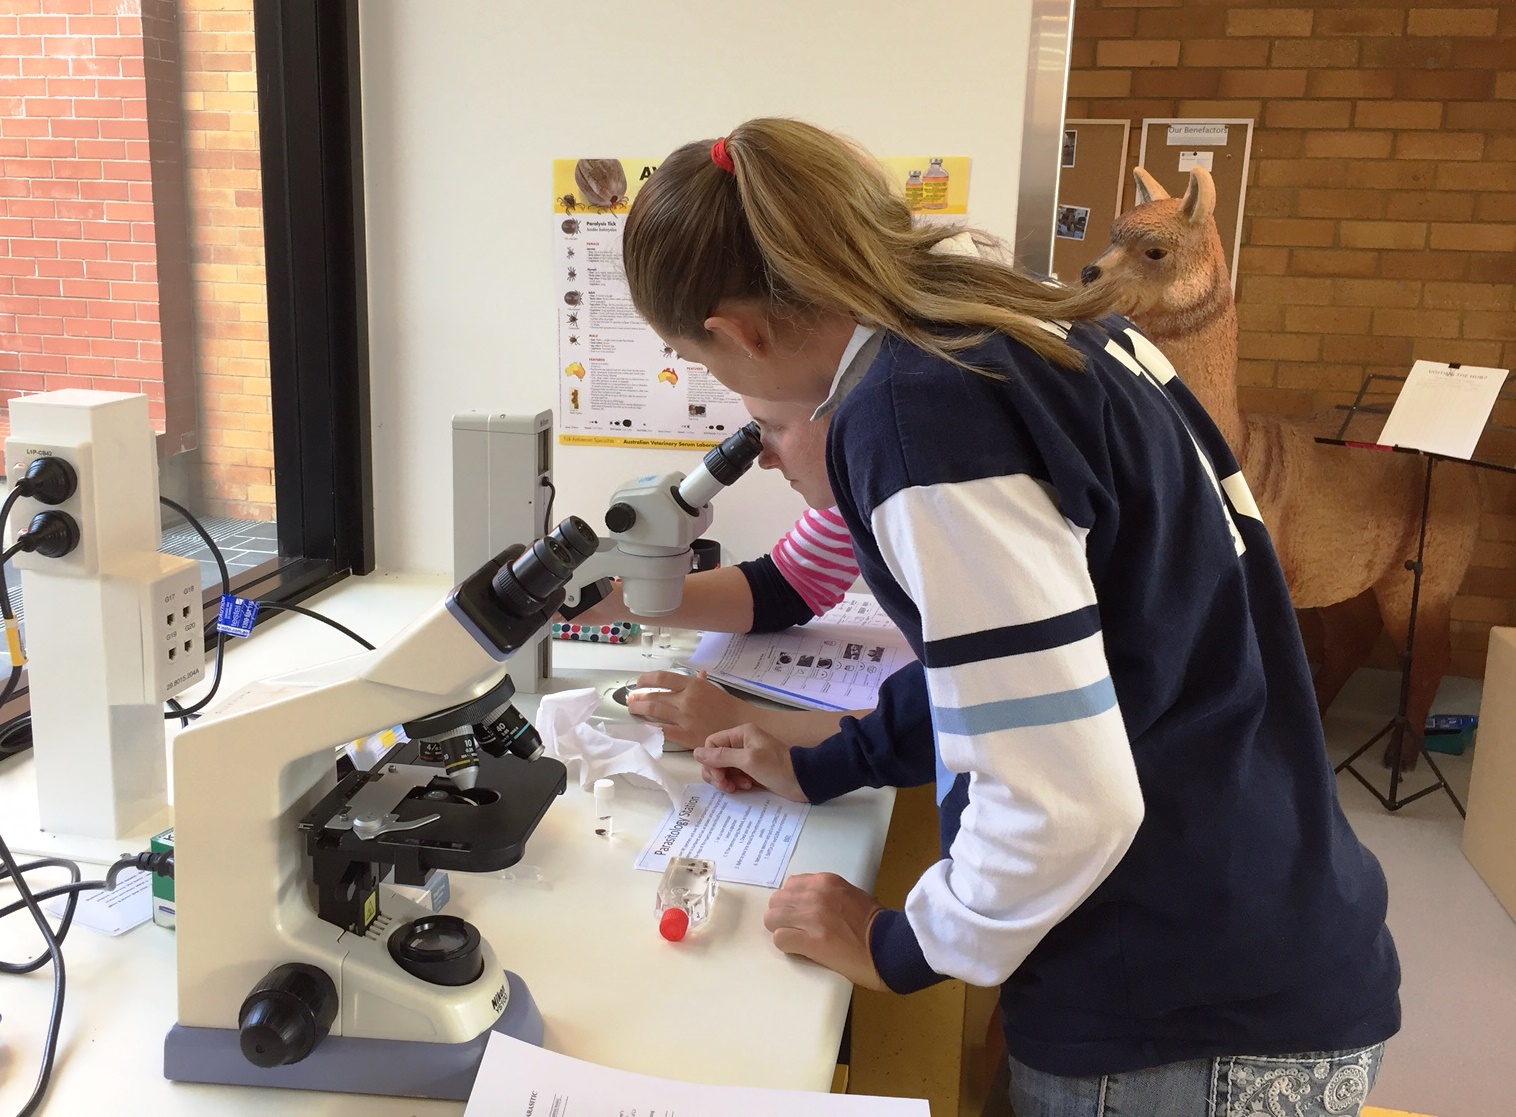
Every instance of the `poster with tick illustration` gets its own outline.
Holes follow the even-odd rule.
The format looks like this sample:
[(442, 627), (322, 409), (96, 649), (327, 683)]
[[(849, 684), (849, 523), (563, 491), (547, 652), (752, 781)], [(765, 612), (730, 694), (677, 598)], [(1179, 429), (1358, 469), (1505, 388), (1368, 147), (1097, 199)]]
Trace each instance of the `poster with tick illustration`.
[(750, 420), (738, 397), (723, 387), (703, 366), (686, 361), (665, 345), (633, 307), (622, 263), (621, 234), (630, 202), (656, 166), (655, 160), (583, 158), (553, 161), (554, 310), (558, 320), (559, 442), (563, 444), (698, 449), (714, 445)]

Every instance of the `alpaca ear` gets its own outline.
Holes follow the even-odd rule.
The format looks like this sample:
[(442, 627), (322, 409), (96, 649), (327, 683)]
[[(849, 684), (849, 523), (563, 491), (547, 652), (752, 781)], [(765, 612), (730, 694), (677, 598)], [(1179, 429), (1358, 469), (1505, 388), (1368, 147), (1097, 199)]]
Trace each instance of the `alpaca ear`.
[(1132, 171), (1136, 190), (1136, 205), (1142, 205), (1157, 200), (1167, 199), (1171, 196), (1154, 177), (1141, 167), (1137, 167)]
[(1189, 183), (1181, 205), (1181, 212), (1189, 222), (1196, 224), (1212, 219), (1215, 207), (1215, 189), (1213, 180), (1209, 172), (1202, 168), (1196, 167), (1191, 169)]

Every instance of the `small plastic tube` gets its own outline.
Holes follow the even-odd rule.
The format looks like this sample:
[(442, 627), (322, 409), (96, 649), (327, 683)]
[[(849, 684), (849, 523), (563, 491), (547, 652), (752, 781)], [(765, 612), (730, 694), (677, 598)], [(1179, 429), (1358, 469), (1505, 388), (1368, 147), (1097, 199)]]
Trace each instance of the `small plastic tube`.
[(598, 836), (611, 837), (613, 832), (613, 822), (612, 815), (615, 792), (614, 780), (606, 778), (596, 780), (594, 787), (594, 797), (596, 820), (595, 832)]

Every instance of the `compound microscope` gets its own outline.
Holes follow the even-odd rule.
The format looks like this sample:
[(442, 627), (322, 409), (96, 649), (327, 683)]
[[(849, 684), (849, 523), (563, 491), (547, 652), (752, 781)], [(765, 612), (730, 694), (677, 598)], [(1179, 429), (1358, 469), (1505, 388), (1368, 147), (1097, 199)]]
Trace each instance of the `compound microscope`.
[[(165, 1077), (179, 1080), (454, 1099), (467, 1098), (492, 1030), (540, 1044), (543, 1023), (525, 983), (507, 970), (477, 928), (455, 915), (438, 914), (378, 884), (393, 865), (398, 880), (417, 880), (432, 868), (485, 873), (510, 866), (566, 781), (564, 765), (542, 754), (537, 733), (511, 703), (515, 689), (503, 664), (569, 601), (586, 602), (609, 575), (620, 575), (629, 610), (660, 616), (678, 607), (692, 543), (711, 525), (710, 498), (745, 472), (761, 448), (752, 424), (711, 451), (696, 471), (638, 478), (616, 492), (606, 518), (611, 535), (603, 539), (574, 517), (528, 547), (513, 545), (463, 581), (440, 603), (375, 651), (261, 681), (227, 699), (174, 739), (178, 1019), (165, 1040)], [(399, 724), (408, 736), (367, 771), (337, 772), (338, 747)]]

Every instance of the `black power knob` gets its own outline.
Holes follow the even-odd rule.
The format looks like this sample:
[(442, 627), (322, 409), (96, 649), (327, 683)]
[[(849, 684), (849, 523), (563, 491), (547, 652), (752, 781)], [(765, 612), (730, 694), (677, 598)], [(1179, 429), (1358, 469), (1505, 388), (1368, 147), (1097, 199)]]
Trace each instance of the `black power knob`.
[(634, 508), (630, 505), (623, 502), (618, 502), (610, 507), (605, 514), (605, 522), (608, 529), (613, 533), (621, 533), (627, 531), (635, 524), (637, 517)]
[(256, 1066), (269, 1068), (296, 1063), (304, 1059), (328, 1033), (337, 1013), (337, 991), (331, 978), (319, 968), (307, 964), (287, 963), (273, 968), (258, 984), (243, 1002), (239, 1014), (240, 1047), (245, 1057)]

